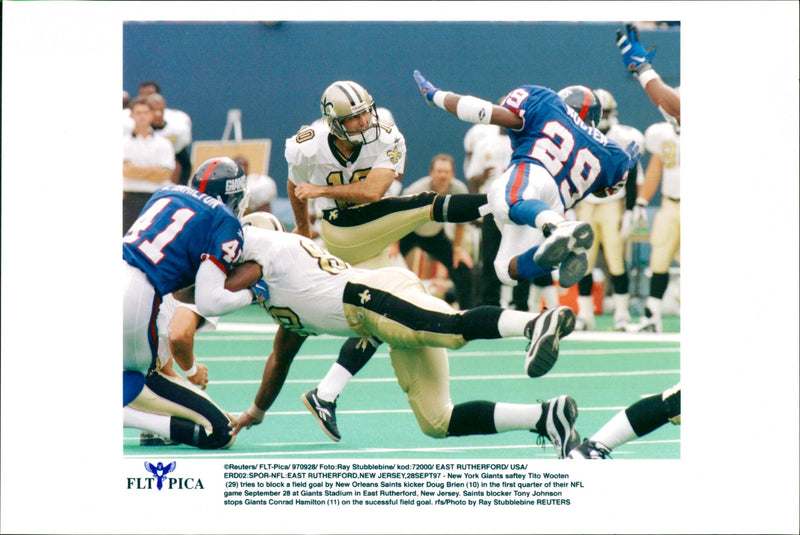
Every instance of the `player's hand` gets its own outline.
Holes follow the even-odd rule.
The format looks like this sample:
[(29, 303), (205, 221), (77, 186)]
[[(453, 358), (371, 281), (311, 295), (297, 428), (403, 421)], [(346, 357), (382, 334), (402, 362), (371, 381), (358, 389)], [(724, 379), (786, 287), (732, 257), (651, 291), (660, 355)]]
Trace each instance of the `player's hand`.
[(253, 407), (252, 407), (241, 414), (230, 422), (228, 426), (232, 428), (228, 435), (236, 436), (242, 428), (249, 429), (254, 425), (259, 425), (263, 420), (263, 411), (259, 411)]
[(420, 90), (423, 96), (428, 100), (429, 104), (433, 104), (433, 96), (439, 89), (433, 86), (430, 82), (426, 80), (418, 70), (414, 70), (413, 75)]
[(257, 282), (250, 288), (254, 293), (254, 298), (253, 303), (259, 304), (269, 300), (269, 291), (267, 283), (262, 279)]
[(186, 377), (188, 381), (204, 390), (206, 389), (209, 380), (208, 377), (208, 367), (202, 364), (195, 363), (196, 369), (196, 373), (190, 377)]
[(456, 268), (461, 264), (464, 264), (468, 269), (472, 269), (474, 266), (474, 262), (471, 256), (464, 250), (460, 247), (454, 247), (453, 252), (453, 267)]
[(616, 31), (617, 39), (616, 44), (620, 51), (623, 62), (628, 70), (633, 72), (637, 77), (642, 73), (652, 68), (652, 60), (655, 54), (655, 45), (646, 51), (641, 43), (639, 42), (637, 29), (631, 24), (626, 24), (626, 31), (625, 35), (620, 29)]
[(307, 182), (305, 182), (298, 185), (294, 188), (294, 194), (298, 200), (303, 201), (314, 198), (320, 197), (322, 194), (322, 187), (311, 184)]
[(633, 231), (633, 215), (631, 210), (625, 210), (621, 220), (620, 229), (620, 235), (623, 240), (629, 238)]
[(648, 225), (648, 217), (645, 205), (636, 204), (632, 210), (632, 222), (634, 227), (638, 229), (646, 229)]

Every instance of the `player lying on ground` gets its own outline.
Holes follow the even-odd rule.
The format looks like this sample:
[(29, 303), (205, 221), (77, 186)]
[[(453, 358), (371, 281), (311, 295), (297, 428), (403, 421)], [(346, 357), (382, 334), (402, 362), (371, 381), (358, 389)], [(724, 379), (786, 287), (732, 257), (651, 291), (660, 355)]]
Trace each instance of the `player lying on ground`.
[(565, 395), (538, 404), (517, 404), (474, 401), (454, 405), (450, 399), (447, 348), (459, 349), (471, 340), (521, 336), (531, 339), (524, 366), (530, 376), (539, 376), (550, 370), (557, 359), (559, 339), (573, 331), (575, 317), (571, 309), (563, 307), (537, 314), (486, 306), (458, 312), (444, 301), (428, 294), (420, 280), (408, 270), (393, 268), (370, 270), (352, 268), (305, 237), (245, 225), (245, 244), (243, 258), (246, 262), (230, 273), (226, 285), (229, 290), (254, 286), (261, 296), (261, 305), (280, 325), (253, 405), (232, 423), (234, 436), (243, 428), (260, 423), (282, 387), (292, 360), (309, 334), (327, 334), (361, 338), (362, 347), (387, 342), (395, 374), (424, 433), (435, 438), (503, 432), (516, 429), (533, 431), (549, 438), (562, 459), (580, 439), (574, 428), (577, 411), (575, 400)]

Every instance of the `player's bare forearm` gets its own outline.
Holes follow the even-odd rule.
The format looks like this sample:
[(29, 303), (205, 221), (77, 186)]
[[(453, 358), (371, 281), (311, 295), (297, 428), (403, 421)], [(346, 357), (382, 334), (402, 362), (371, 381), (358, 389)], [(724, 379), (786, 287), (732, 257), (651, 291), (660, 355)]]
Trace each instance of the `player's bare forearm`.
[(371, 170), (365, 179), (347, 184), (327, 186), (317, 186), (306, 183), (299, 185), (295, 191), (299, 199), (323, 197), (351, 203), (370, 203), (379, 201), (395, 179), (395, 171), (387, 168), (380, 168)]
[(262, 278), (262, 268), (256, 261), (246, 261), (233, 267), (226, 278), (225, 285), (225, 289), (233, 292), (249, 288), (256, 284)]
[(270, 408), (283, 386), (293, 359), (299, 351), (306, 338), (296, 333), (287, 330), (281, 326), (278, 330), (275, 337), (272, 351), (265, 364), (261, 384), (255, 397), (254, 403), (259, 408), (266, 411)]
[(311, 230), (310, 217), (308, 209), (308, 204), (307, 200), (302, 200), (298, 198), (295, 192), (296, 186), (291, 180), (287, 180), (287, 191), (291, 206), (295, 219), (296, 227), (293, 232), (309, 238), (311, 238)]
[(656, 106), (661, 108), (668, 114), (673, 117), (680, 123), (680, 96), (676, 90), (666, 84), (659, 78), (655, 78), (647, 83), (645, 87), (645, 91), (650, 99)]

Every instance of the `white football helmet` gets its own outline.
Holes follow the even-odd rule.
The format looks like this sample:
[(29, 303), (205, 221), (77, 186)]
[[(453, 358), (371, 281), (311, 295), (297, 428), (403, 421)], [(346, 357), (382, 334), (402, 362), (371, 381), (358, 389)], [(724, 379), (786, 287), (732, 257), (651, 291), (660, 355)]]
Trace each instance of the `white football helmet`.
[[(322, 118), (328, 125), (332, 133), (337, 137), (357, 145), (367, 144), (376, 141), (379, 136), (378, 116), (375, 107), (373, 98), (361, 85), (352, 81), (337, 81), (332, 84), (324, 91), (320, 103)], [(368, 126), (362, 130), (348, 131), (344, 126), (344, 119), (359, 115), (366, 112), (370, 114)]]
[(601, 103), (601, 118), (596, 127), (602, 132), (607, 133), (611, 127), (619, 123), (617, 116), (617, 103), (613, 95), (609, 91), (599, 88), (598, 89), (594, 89), (594, 91)]
[(243, 217), (241, 221), (242, 226), (250, 225), (267, 230), (285, 232), (285, 227), (281, 222), (274, 214), (267, 212), (253, 212)]

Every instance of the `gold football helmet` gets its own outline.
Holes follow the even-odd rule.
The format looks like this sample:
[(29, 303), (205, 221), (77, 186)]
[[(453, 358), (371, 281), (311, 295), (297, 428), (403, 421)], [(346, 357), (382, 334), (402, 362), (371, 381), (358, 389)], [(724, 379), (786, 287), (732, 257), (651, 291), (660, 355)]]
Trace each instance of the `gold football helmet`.
[[(373, 99), (369, 93), (358, 83), (351, 81), (337, 81), (332, 84), (324, 91), (320, 103), (322, 118), (328, 125), (331, 132), (337, 137), (357, 145), (368, 144), (378, 139), (379, 133), (378, 118)], [(369, 123), (365, 128), (358, 130), (347, 130), (343, 124), (346, 119), (357, 116), (365, 113), (369, 113)]]

